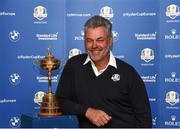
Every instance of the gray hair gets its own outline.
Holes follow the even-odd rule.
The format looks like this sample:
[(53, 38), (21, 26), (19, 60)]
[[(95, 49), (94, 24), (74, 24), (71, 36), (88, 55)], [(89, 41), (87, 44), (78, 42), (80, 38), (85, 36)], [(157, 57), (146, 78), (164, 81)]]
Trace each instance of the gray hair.
[(95, 28), (103, 26), (104, 27), (107, 29), (108, 36), (112, 37), (112, 25), (110, 21), (105, 18), (101, 16), (95, 16), (91, 17), (89, 20), (88, 19), (84, 25), (84, 32), (86, 32), (88, 28)]

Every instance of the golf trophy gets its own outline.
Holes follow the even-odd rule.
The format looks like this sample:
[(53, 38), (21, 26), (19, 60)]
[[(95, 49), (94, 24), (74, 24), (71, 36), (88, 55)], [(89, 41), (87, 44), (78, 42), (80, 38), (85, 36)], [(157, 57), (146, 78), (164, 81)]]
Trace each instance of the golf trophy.
[(62, 114), (60, 111), (60, 108), (56, 99), (55, 95), (52, 91), (51, 81), (52, 79), (52, 71), (58, 69), (60, 65), (60, 60), (54, 58), (49, 48), (48, 49), (48, 55), (42, 59), (40, 61), (39, 59), (40, 67), (43, 69), (47, 70), (48, 74), (48, 93), (47, 93), (43, 96), (41, 105), (40, 110), (41, 111), (37, 114), (40, 116), (58, 116)]

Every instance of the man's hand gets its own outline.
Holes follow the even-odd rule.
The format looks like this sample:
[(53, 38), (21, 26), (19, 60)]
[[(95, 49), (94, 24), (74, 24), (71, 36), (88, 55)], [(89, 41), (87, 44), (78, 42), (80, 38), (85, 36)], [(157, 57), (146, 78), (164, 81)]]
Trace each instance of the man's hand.
[(112, 117), (108, 115), (108, 114), (101, 110), (92, 108), (88, 108), (85, 114), (86, 117), (94, 124), (99, 127), (102, 126), (103, 126), (109, 122), (112, 118)]

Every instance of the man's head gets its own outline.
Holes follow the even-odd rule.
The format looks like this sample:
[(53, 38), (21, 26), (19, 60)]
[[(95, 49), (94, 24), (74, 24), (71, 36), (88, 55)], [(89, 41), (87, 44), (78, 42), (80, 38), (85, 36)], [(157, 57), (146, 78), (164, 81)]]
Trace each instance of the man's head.
[(112, 25), (110, 21), (100, 16), (93, 16), (86, 22), (84, 26), (85, 40), (85, 47), (86, 51), (89, 55), (92, 60), (96, 63), (107, 63), (108, 60), (109, 62), (109, 51), (113, 41), (112, 34)]
[(84, 31), (85, 33), (87, 29), (90, 28), (95, 28), (103, 26), (104, 27), (108, 30), (107, 31), (108, 36), (112, 37), (112, 25), (110, 21), (105, 18), (101, 16), (94, 16), (92, 17), (88, 20), (86, 22), (84, 26)]

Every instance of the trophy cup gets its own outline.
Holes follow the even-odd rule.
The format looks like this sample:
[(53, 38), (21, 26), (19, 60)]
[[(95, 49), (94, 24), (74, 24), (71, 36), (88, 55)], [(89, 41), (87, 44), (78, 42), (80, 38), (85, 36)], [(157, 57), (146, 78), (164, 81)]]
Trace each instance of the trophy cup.
[(53, 94), (51, 85), (52, 75), (52, 71), (56, 69), (60, 66), (60, 60), (55, 59), (50, 51), (49, 47), (48, 49), (48, 55), (41, 60), (39, 61), (40, 65), (41, 68), (47, 70), (48, 74), (48, 93), (43, 96), (41, 105), (40, 110), (41, 111), (37, 114), (40, 116), (57, 116), (63, 114), (60, 111), (60, 109), (54, 93)]

